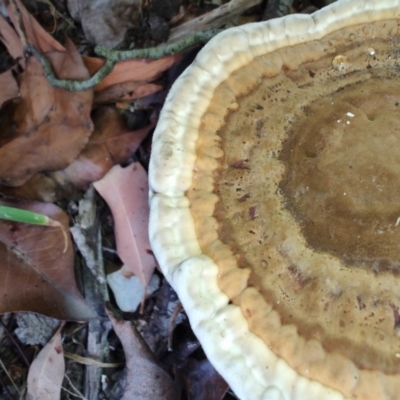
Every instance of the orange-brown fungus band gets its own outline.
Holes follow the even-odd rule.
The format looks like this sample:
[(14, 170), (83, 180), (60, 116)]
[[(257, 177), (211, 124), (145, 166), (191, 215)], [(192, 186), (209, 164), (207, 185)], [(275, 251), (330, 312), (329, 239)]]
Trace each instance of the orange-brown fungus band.
[[(220, 266), (219, 284), (235, 303), (245, 308), (254, 332), (265, 339), (291, 365), (321, 381), (331, 380), (320, 375), (320, 364), (307, 363), (307, 356), (313, 356), (306, 347), (299, 353), (296, 341), (317, 339), (326, 353), (335, 352), (351, 360), (361, 370), (377, 369), (389, 374), (400, 374), (400, 301), (393, 276), (397, 275), (400, 265), (400, 228), (397, 221), (400, 215), (400, 71), (396, 61), (398, 38), (396, 21), (387, 21), (339, 31), (316, 43), (308, 58), (301, 58), (303, 44), (270, 55), (266, 64), (263, 57), (257, 58), (221, 84), (215, 91), (215, 99), (205, 114), (200, 129), (193, 185), (188, 193), (202, 250)], [(282, 325), (287, 326), (291, 343), (282, 344), (281, 331), (257, 309), (260, 305), (267, 310), (277, 310)], [(205, 198), (210, 187), (204, 185), (209, 176), (203, 173), (202, 164), (209, 161), (218, 160), (213, 176), (213, 191), (219, 200)], [(245, 286), (256, 289), (259, 299), (254, 305), (243, 290)], [(338, 52), (347, 64), (335, 70), (331, 62)], [(231, 100), (232, 110), (219, 110), (220, 98)], [(365, 39), (364, 30), (379, 32), (379, 39)], [(278, 73), (274, 58), (284, 61)], [(371, 291), (370, 279), (378, 286)], [(345, 361), (339, 364), (346, 370)], [(359, 268), (365, 269), (360, 276)]]

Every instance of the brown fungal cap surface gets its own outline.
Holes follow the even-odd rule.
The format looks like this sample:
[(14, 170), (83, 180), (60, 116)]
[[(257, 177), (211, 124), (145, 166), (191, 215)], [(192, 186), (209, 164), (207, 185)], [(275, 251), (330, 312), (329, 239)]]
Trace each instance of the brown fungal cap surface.
[(153, 248), (164, 272), (178, 293), (208, 356), (241, 399), (319, 400), (323, 399), (396, 400), (400, 391), (400, 209), (398, 202), (400, 191), (400, 1), (353, 1), (338, 2), (311, 16), (295, 16), (227, 31), (209, 43), (171, 91), (154, 137), (149, 183), (152, 189), (150, 233)]

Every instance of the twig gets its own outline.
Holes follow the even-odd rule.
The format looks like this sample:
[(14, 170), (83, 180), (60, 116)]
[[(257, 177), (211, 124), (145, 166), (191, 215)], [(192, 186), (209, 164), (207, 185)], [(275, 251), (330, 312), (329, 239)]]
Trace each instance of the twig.
[(177, 42), (164, 44), (156, 47), (144, 49), (139, 49), (127, 51), (118, 51), (98, 46), (94, 49), (98, 55), (106, 56), (107, 62), (97, 71), (95, 75), (85, 81), (61, 80), (56, 77), (50, 64), (46, 57), (39, 52), (34, 45), (30, 44), (26, 45), (26, 50), (37, 58), (41, 63), (43, 67), (45, 75), (52, 87), (60, 87), (70, 91), (80, 91), (89, 89), (100, 83), (112, 70), (117, 61), (139, 58), (144, 58), (157, 59), (170, 54), (178, 53), (197, 44), (207, 42), (220, 31), (218, 30), (210, 30), (208, 31), (195, 33)]
[(203, 32), (212, 29), (219, 28), (227, 23), (250, 8), (262, 3), (262, 0), (232, 0), (227, 3), (209, 12), (180, 25), (172, 29), (168, 41), (171, 42), (185, 37), (195, 32)]
[(38, 1), (47, 5), (48, 5), (51, 11), (50, 11), (53, 16), (54, 19), (56, 19), (55, 16), (57, 16), (61, 18), (68, 24), (68, 28), (74, 27), (74, 22), (71, 20), (65, 17), (62, 13), (58, 12), (58, 11), (55, 6), (54, 6), (50, 0), (38, 0)]
[(63, 387), (61, 388), (70, 394), (76, 397), (78, 397), (82, 399), (83, 400), (87, 400), (74, 385), (72, 381), (67, 374), (64, 374), (64, 377), (68, 382), (71, 387), (75, 392), (75, 394)]
[(12, 384), (16, 390), (18, 394), (20, 394), (20, 390), (19, 389), (12, 378), (12, 377), (6, 368), (3, 362), (0, 357), (0, 365), (9, 379)]
[(21, 347), (12, 334), (9, 329), (0, 318), (0, 324), (2, 325), (10, 339), (12, 341), (25, 364), (28, 368), (30, 367), (30, 363), (27, 358), (24, 352)]
[(46, 58), (38, 51), (34, 45), (29, 44), (25, 47), (27, 51), (35, 56), (41, 63), (43, 67), (45, 75), (49, 82), (51, 86), (56, 87), (60, 87), (70, 91), (80, 91), (89, 89), (93, 87), (102, 81), (106, 75), (108, 75), (112, 70), (116, 62), (112, 60), (107, 60), (105, 64), (96, 72), (97, 73), (87, 80), (82, 81), (66, 80), (58, 79), (55, 75), (50, 64)]
[(86, 365), (93, 366), (101, 368), (116, 368), (125, 365), (125, 363), (105, 363), (94, 359), (89, 357), (85, 357), (75, 354), (67, 352), (64, 351), (64, 357), (72, 360), (81, 364)]
[(203, 32), (196, 32), (178, 41), (171, 43), (166, 43), (156, 47), (123, 51), (112, 50), (101, 46), (96, 46), (95, 49), (96, 54), (103, 56), (110, 60), (119, 61), (124, 61), (130, 59), (142, 58), (153, 59), (157, 59), (167, 55), (178, 53), (195, 45), (200, 43), (204, 43), (210, 40), (214, 36), (222, 30), (213, 29)]

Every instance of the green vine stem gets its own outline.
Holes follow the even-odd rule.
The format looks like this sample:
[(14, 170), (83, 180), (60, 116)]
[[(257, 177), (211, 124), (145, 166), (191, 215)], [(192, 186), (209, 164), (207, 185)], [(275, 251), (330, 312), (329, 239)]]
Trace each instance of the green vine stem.
[(50, 64), (46, 57), (38, 51), (34, 45), (28, 44), (26, 47), (27, 52), (33, 54), (41, 63), (43, 67), (45, 75), (51, 86), (63, 88), (70, 91), (80, 91), (89, 89), (100, 83), (112, 70), (115, 64), (119, 61), (141, 58), (156, 59), (169, 55), (181, 52), (199, 43), (205, 43), (222, 30), (212, 29), (202, 32), (197, 32), (173, 43), (168, 43), (155, 47), (143, 49), (137, 49), (125, 51), (114, 50), (98, 46), (95, 49), (96, 54), (106, 57), (106, 63), (92, 77), (87, 80), (80, 81), (74, 80), (63, 80), (56, 77)]

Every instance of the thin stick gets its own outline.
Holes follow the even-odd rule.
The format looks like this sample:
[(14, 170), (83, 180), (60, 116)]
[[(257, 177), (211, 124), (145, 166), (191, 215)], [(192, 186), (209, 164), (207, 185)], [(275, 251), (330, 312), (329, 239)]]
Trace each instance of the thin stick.
[(168, 41), (170, 42), (181, 39), (194, 32), (203, 32), (212, 29), (219, 28), (227, 23), (250, 8), (262, 3), (262, 0), (232, 0), (215, 9), (196, 18), (190, 20), (172, 29), (169, 36)]
[(67, 374), (64, 374), (64, 378), (66, 379), (73, 390), (74, 390), (75, 394), (63, 387), (61, 388), (66, 391), (70, 394), (77, 397), (81, 398), (83, 400), (88, 400), (83, 395), (74, 385), (72, 381)]
[(3, 327), (7, 333), (7, 334), (17, 349), (17, 350), (24, 362), (28, 368), (30, 367), (30, 363), (27, 358), (24, 352), (21, 347), (15, 339), (11, 333), (9, 329), (0, 318), (0, 323)]
[(88, 357), (84, 357), (79, 355), (64, 351), (64, 357), (72, 360), (81, 364), (86, 365), (95, 366), (101, 368), (116, 368), (125, 365), (125, 363), (105, 363)]
[(87, 90), (93, 87), (102, 81), (106, 75), (108, 75), (112, 70), (116, 62), (117, 61), (111, 60), (107, 60), (105, 64), (90, 78), (88, 80), (82, 81), (66, 80), (58, 79), (55, 75), (51, 66), (47, 59), (38, 51), (34, 45), (28, 44), (26, 48), (27, 51), (35, 56), (41, 63), (43, 67), (45, 75), (51, 85), (51, 86), (63, 88), (70, 91), (80, 91)]
[(218, 33), (220, 30), (213, 29), (208, 31), (194, 33), (183, 39), (173, 43), (168, 43), (152, 48), (131, 50), (127, 51), (119, 51), (113, 50), (99, 46), (95, 48), (96, 53), (106, 57), (107, 61), (96, 74), (87, 80), (83, 81), (65, 80), (57, 79), (49, 62), (44, 55), (39, 52), (34, 45), (30, 44), (26, 45), (26, 50), (37, 58), (41, 63), (43, 67), (45, 75), (51, 86), (63, 88), (70, 91), (77, 91), (88, 90), (101, 82), (112, 70), (117, 61), (139, 58), (144, 58), (157, 59), (167, 55), (178, 53), (197, 44), (206, 42)]
[(101, 46), (96, 46), (95, 49), (96, 54), (103, 56), (110, 60), (118, 61), (122, 61), (130, 59), (142, 58), (153, 59), (158, 59), (167, 55), (175, 54), (183, 51), (197, 44), (206, 42), (222, 30), (212, 29), (207, 31), (193, 33), (184, 38), (172, 43), (166, 43), (156, 47), (123, 51), (112, 50)]

